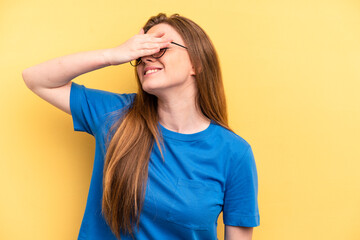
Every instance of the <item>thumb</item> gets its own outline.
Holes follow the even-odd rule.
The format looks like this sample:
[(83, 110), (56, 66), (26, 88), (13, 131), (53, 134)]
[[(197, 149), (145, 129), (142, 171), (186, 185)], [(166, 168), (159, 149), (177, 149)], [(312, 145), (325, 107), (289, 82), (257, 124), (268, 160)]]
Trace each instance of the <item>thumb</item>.
[(139, 33), (140, 34), (144, 34), (144, 29), (142, 27)]

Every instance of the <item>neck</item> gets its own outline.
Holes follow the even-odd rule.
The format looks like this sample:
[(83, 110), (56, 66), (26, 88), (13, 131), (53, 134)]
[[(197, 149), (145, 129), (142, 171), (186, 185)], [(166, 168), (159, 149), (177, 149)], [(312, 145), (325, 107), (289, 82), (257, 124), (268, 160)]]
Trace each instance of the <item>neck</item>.
[(199, 107), (195, 104), (196, 100), (196, 92), (194, 88), (192, 91), (182, 91), (174, 93), (169, 93), (160, 97), (158, 95), (158, 107), (159, 121), (161, 125), (170, 130), (176, 132), (180, 133), (189, 134), (199, 132), (204, 130), (208, 127), (210, 123), (210, 119), (203, 115)]

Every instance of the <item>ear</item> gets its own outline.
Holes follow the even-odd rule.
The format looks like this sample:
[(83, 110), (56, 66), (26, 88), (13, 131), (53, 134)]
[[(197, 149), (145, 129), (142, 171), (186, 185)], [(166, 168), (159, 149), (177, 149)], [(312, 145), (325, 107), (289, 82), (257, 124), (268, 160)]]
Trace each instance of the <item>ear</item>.
[(191, 76), (196, 76), (196, 75), (193, 65), (190, 73)]
[(195, 76), (200, 73), (202, 72), (202, 69), (200, 65), (197, 70), (197, 71), (194, 70), (196, 69), (192, 66), (191, 76)]

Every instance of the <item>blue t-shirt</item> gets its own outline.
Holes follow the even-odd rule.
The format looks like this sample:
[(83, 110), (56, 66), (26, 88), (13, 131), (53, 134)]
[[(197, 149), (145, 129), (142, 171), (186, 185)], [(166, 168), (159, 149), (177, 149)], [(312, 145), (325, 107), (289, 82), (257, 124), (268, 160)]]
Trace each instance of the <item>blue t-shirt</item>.
[[(140, 217), (139, 231), (134, 233), (135, 239), (142, 240), (156, 239), (187, 240), (208, 240), (217, 239), (217, 219), (222, 210), (224, 225), (252, 227), (258, 226), (260, 222), (257, 198), (258, 190), (258, 183), (256, 166), (251, 146), (241, 137), (211, 121), (208, 128), (200, 132), (192, 134), (182, 134), (166, 129), (160, 124), (158, 125), (164, 139), (164, 163), (158, 148), (155, 143), (150, 157), (148, 169), (148, 177), (145, 196), (145, 200)], [(73, 81), (71, 88), (70, 99), (70, 105), (75, 131), (84, 131), (94, 136), (96, 141), (95, 158), (86, 207), (78, 238), (82, 240), (98, 239), (117, 240), (105, 221), (101, 213), (102, 185), (106, 135), (116, 118), (112, 117), (112, 112), (127, 108), (137, 94), (120, 94), (88, 88)], [(123, 240), (131, 239), (131, 235), (121, 235)]]

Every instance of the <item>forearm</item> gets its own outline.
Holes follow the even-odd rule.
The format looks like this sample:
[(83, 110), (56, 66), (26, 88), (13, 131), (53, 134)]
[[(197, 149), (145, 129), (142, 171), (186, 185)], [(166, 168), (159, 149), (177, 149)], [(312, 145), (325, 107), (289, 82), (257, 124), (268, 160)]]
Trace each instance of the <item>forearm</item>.
[(42, 87), (45, 88), (54, 88), (62, 86), (66, 84), (73, 79), (78, 76), (85, 73), (101, 68), (105, 67), (110, 65), (107, 60), (106, 56), (108, 49), (101, 49), (92, 51), (80, 52), (60, 57), (53, 59), (47, 61), (28, 68), (23, 71), (23, 78), (26, 84), (30, 88)]
[(225, 225), (224, 239), (227, 240), (251, 240), (252, 238), (253, 231), (253, 227), (247, 227), (233, 226)]

